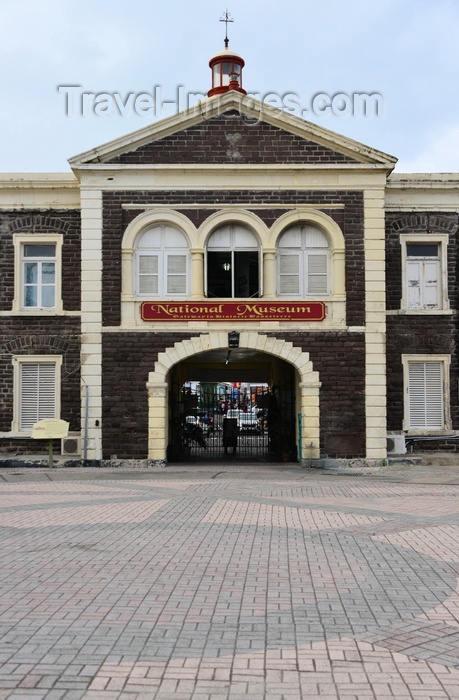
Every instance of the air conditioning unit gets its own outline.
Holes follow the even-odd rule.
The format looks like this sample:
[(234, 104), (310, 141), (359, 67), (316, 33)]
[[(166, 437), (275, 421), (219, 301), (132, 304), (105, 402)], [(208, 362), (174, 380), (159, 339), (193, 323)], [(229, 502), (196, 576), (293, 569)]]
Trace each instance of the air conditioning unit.
[(79, 456), (81, 453), (81, 436), (68, 436), (61, 439), (61, 454), (64, 456)]
[(392, 435), (386, 435), (387, 449), (387, 455), (401, 455), (406, 454), (405, 435), (394, 434)]

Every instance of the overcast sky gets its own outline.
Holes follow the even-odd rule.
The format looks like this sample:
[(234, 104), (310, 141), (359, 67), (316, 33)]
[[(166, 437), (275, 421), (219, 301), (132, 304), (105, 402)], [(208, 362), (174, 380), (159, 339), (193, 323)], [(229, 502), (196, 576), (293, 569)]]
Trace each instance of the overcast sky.
[[(69, 171), (68, 158), (176, 112), (175, 104), (161, 108), (160, 102), (175, 102), (179, 85), (182, 101), (190, 93), (206, 93), (210, 86), (209, 58), (223, 47), (225, 25), (218, 20), (226, 10), (226, 2), (169, 0), (0, 0), (0, 172)], [(251, 93), (284, 101), (287, 92), (308, 120), (398, 157), (397, 172), (459, 171), (459, 0), (325, 0), (299, 3), (295, 0), (228, 0), (228, 9), (235, 22), (229, 25), (230, 47), (245, 57), (244, 86)], [(354, 94), (380, 94), (379, 117), (352, 113), (349, 102)], [(83, 114), (81, 93), (108, 94), (97, 107), (89, 97)], [(71, 116), (65, 114), (69, 97), (63, 86), (78, 86)], [(346, 96), (327, 109), (327, 100), (338, 94)], [(140, 94), (148, 95), (142, 101), (129, 103)], [(156, 118), (152, 106), (156, 85)], [(323, 96), (314, 104), (314, 95)]]

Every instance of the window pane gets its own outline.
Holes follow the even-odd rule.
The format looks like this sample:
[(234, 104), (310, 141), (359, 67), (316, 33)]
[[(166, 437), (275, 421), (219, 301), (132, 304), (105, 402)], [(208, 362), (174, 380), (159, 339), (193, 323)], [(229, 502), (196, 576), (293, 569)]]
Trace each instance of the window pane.
[(167, 294), (180, 294), (182, 295), (186, 293), (186, 265), (187, 259), (185, 255), (169, 255), (167, 259)]
[(143, 255), (139, 257), (139, 270), (140, 274), (158, 274), (158, 256), (151, 256)]
[(24, 290), (24, 307), (37, 307), (37, 286), (26, 286)]
[(328, 248), (328, 242), (327, 238), (321, 229), (314, 226), (308, 225), (303, 228), (304, 245), (308, 248)]
[(327, 279), (327, 255), (319, 254), (308, 254), (308, 294), (326, 294), (328, 290)]
[(256, 238), (254, 234), (246, 228), (242, 226), (233, 226), (233, 249), (251, 249), (258, 250), (258, 243)]
[(222, 80), (221, 84), (227, 86), (225, 85), (229, 85), (229, 75), (231, 71), (232, 65), (231, 63), (226, 63), (226, 62), (222, 64)]
[(280, 281), (280, 288), (279, 295), (299, 295), (299, 280), (298, 275), (290, 275), (286, 276), (281, 274)]
[(150, 275), (143, 275), (139, 277), (139, 294), (147, 294), (158, 295), (158, 276)]
[(416, 243), (407, 244), (406, 249), (407, 256), (412, 257), (434, 257), (438, 256), (438, 244)]
[(282, 275), (287, 274), (299, 274), (299, 255), (280, 255), (280, 271)]
[(48, 257), (55, 257), (55, 245), (49, 244), (25, 244), (24, 247), (24, 257), (41, 257), (39, 258)]
[(301, 228), (300, 226), (296, 226), (286, 231), (281, 237), (279, 241), (278, 248), (300, 248), (302, 239)]
[(316, 226), (308, 224), (305, 225), (302, 224), (296, 225), (284, 232), (279, 241), (278, 247), (283, 248), (301, 248), (305, 249), (310, 248), (329, 248), (329, 243), (327, 237), (323, 231)]
[(232, 277), (231, 264), (231, 252), (213, 252), (209, 251), (207, 254), (207, 294), (209, 297), (232, 298), (232, 288), (231, 281)]
[(279, 270), (280, 274), (279, 285), (279, 294), (284, 296), (293, 295), (297, 296), (300, 292), (300, 277), (299, 273), (300, 269), (300, 260), (298, 254), (281, 254), (279, 258)]
[(24, 274), (26, 284), (36, 284), (38, 279), (38, 263), (25, 263), (24, 268), (25, 276)]
[(186, 293), (186, 276), (168, 276), (167, 285), (167, 294), (172, 295), (182, 295)]
[(208, 241), (207, 248), (208, 250), (215, 249), (231, 249), (232, 245), (231, 234), (231, 226), (224, 226), (216, 230), (211, 236)]
[(258, 274), (258, 251), (238, 251), (234, 253), (234, 298), (254, 297), (258, 297), (259, 293)]
[(169, 255), (167, 261), (167, 266), (168, 274), (179, 274), (183, 275), (186, 274), (186, 255)]
[(44, 285), (42, 288), (42, 307), (46, 308), (50, 308), (54, 307), (55, 303), (55, 289), (54, 285)]
[(50, 284), (55, 282), (55, 263), (42, 263), (42, 282), (45, 284)]
[(141, 255), (139, 258), (139, 271), (138, 288), (139, 294), (144, 295), (150, 294), (156, 296), (159, 292), (159, 274), (158, 276), (159, 258), (157, 255)]

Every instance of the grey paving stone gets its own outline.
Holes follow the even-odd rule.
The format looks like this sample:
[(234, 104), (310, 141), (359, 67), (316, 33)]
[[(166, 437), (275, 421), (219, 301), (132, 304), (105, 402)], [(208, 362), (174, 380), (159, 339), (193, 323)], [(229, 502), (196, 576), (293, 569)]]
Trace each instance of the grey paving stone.
[[(0, 481), (0, 698), (41, 697), (51, 700), (183, 698), (214, 700), (243, 698), (373, 698), (457, 698), (459, 686), (459, 485), (435, 482), (435, 473), (419, 470), (418, 484), (413, 469), (404, 481), (399, 471), (354, 476), (248, 465), (245, 470), (228, 468), (214, 480), (212, 470), (190, 468), (158, 473), (131, 471), (93, 475), (80, 470), (48, 480)], [(452, 482), (459, 476), (450, 469), (447, 474)]]

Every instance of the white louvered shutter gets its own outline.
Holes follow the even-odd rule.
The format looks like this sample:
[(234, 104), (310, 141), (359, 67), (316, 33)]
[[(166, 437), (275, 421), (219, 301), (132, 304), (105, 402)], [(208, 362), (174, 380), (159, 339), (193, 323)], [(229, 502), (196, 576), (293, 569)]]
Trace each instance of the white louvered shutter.
[(187, 280), (187, 255), (169, 254), (167, 257), (167, 295), (181, 295), (186, 294)]
[(439, 429), (444, 427), (444, 402), (443, 379), (443, 366), (441, 362), (411, 362), (409, 366), (409, 422), (410, 428), (422, 428)]
[(158, 294), (159, 280), (159, 275), (158, 271), (159, 265), (159, 255), (139, 255), (139, 294)]
[(326, 294), (328, 290), (327, 275), (327, 254), (316, 254), (310, 253), (308, 256), (308, 294)]
[(300, 274), (299, 254), (287, 254), (281, 253), (279, 260), (279, 295), (299, 295), (300, 291)]
[(53, 363), (25, 363), (21, 365), (20, 374), (20, 430), (25, 431), (30, 431), (36, 422), (43, 419), (56, 417), (56, 365)]

